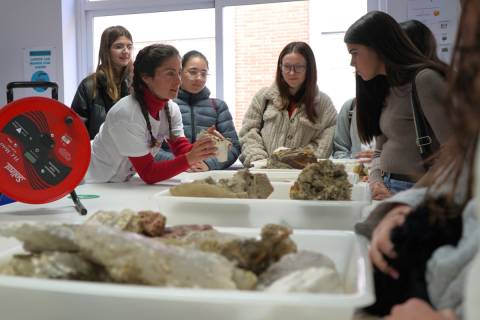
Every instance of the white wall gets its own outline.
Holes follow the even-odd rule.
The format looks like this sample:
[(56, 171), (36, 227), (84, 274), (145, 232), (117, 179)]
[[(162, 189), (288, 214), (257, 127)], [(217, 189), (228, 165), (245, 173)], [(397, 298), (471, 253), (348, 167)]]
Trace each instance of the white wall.
[[(65, 95), (65, 79), (69, 80), (68, 90), (71, 90), (72, 76), (76, 88), (75, 34), (74, 0), (1, 0), (0, 5), (0, 92), (5, 92), (6, 84), (13, 81), (29, 81), (25, 79), (23, 62), (24, 56), (24, 48), (43, 47), (55, 47), (56, 73), (54, 81), (59, 84), (59, 101), (68, 100), (66, 104), (70, 104), (72, 94)], [(14, 99), (33, 94), (32, 90), (14, 90)], [(7, 103), (5, 94), (0, 94), (0, 107)], [(62, 21), (62, 9), (66, 19)], [(67, 77), (64, 72), (68, 72)]]

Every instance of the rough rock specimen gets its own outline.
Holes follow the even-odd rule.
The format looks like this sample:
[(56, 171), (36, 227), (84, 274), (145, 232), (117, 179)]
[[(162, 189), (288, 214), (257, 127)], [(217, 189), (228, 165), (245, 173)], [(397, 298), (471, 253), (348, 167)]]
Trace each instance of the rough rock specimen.
[[(103, 265), (114, 281), (121, 282), (167, 286), (233, 289), (254, 287), (256, 283), (256, 276), (242, 275), (245, 271), (237, 270), (232, 262), (217, 254), (182, 247), (170, 246), (134, 233), (130, 233), (98, 225), (81, 225), (76, 232), (76, 241), (81, 250), (81, 254), (91, 261)], [(253, 283), (235, 283), (236, 280), (250, 281)]]
[(84, 259), (76, 254), (61, 252), (44, 252), (39, 254), (21, 255), (16, 255), (5, 264), (0, 265), (0, 274), (8, 275), (23, 276), (39, 278), (65, 279), (100, 281), (104, 281), (108, 279), (107, 275), (103, 267), (94, 264)]
[(296, 149), (282, 149), (274, 151), (270, 157), (267, 161), (266, 168), (271, 169), (303, 169), (309, 164), (317, 162), (317, 158), (312, 149), (310, 148), (298, 148)]
[(213, 140), (217, 149), (217, 153), (216, 157), (219, 162), (224, 162), (228, 160), (228, 152), (232, 145), (232, 143), (227, 139), (216, 134), (208, 132), (209, 131), (203, 130), (197, 135), (197, 139), (203, 136), (207, 136), (212, 140)]
[(34, 253), (46, 251), (55, 251), (74, 252), (78, 251), (78, 247), (74, 242), (74, 234), (76, 225), (62, 224), (47, 224), (28, 222), (13, 222), (15, 223), (0, 224), (0, 236), (7, 237), (14, 237), (23, 243), (24, 250)]
[(97, 223), (126, 231), (144, 234), (153, 237), (164, 235), (166, 218), (161, 213), (152, 211), (143, 211), (135, 212), (129, 209), (125, 209), (120, 212), (112, 211), (99, 211), (92, 215), (84, 224), (97, 224)]
[(260, 240), (252, 239), (239, 239), (228, 242), (221, 246), (220, 254), (235, 262), (238, 267), (244, 269), (251, 271), (258, 275), (265, 271), (271, 264), (277, 261), (284, 255), (297, 251), (297, 246), (289, 237), (292, 232), (292, 229), (279, 225), (270, 224), (263, 227)]
[(302, 170), (293, 186), (290, 188), (290, 198), (298, 200), (351, 200), (352, 185), (348, 182), (348, 176), (342, 164), (335, 164), (329, 160), (322, 160), (317, 163), (309, 165)]
[(279, 279), (293, 272), (306, 269), (313, 267), (323, 267), (330, 268), (335, 270), (335, 264), (330, 258), (320, 253), (309, 251), (303, 251), (305, 250), (283, 256), (278, 262), (271, 265), (259, 278), (258, 288), (263, 288), (268, 286)]
[(343, 292), (341, 281), (338, 274), (335, 269), (324, 267), (309, 267), (311, 268), (296, 271), (285, 276), (286, 277), (281, 278), (265, 289), (265, 291), (277, 293), (300, 292), (323, 293), (339, 293)]
[(251, 174), (247, 169), (237, 171), (230, 179), (221, 179), (217, 182), (210, 177), (202, 180), (198, 180), (193, 182), (180, 184), (174, 187), (170, 188), (170, 193), (175, 196), (202, 197), (227, 198), (249, 198), (266, 199), (273, 192), (273, 188), (266, 174)]

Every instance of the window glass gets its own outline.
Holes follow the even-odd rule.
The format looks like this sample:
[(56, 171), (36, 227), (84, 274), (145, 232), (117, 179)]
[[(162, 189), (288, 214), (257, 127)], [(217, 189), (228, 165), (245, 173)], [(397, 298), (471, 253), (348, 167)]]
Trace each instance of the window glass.
[(198, 9), (196, 10), (190, 10), (137, 14), (95, 17), (93, 23), (93, 53), (94, 61), (93, 66), (96, 67), (98, 59), (98, 53), (101, 34), (107, 27), (115, 25), (121, 25), (128, 29), (132, 36), (134, 44), (134, 59), (137, 52), (146, 46), (155, 43), (161, 43), (170, 44), (177, 48), (181, 55), (191, 50), (196, 50), (202, 52), (207, 58), (209, 62), (209, 76), (207, 80), (207, 85), (212, 93), (212, 97), (216, 96), (216, 92), (215, 83), (216, 79), (215, 48), (215, 21), (214, 17), (215, 13), (214, 9)]

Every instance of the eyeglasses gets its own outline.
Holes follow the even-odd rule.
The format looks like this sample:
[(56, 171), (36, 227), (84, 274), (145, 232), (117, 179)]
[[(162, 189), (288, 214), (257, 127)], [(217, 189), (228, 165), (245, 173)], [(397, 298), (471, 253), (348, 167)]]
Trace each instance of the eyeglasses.
[(283, 73), (289, 73), (293, 70), (294, 73), (304, 73), (306, 70), (306, 65), (294, 65), (284, 64), (280, 64), (280, 67)]
[(201, 71), (194, 69), (189, 69), (191, 70), (186, 70), (186, 72), (191, 79), (196, 79), (199, 75), (201, 79), (206, 79), (209, 75), (207, 71)]

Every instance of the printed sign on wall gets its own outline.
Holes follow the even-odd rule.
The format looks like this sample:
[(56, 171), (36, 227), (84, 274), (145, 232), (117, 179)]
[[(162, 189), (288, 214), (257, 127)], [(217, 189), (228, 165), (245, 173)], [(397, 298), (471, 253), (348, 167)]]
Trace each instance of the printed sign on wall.
[(455, 40), (457, 15), (456, 8), (457, 4), (456, 1), (446, 0), (408, 0), (408, 19), (415, 19), (421, 21), (431, 29), (437, 41), (439, 57), (446, 62), (449, 62), (451, 53), (451, 49)]
[[(41, 48), (30, 48), (24, 49), (24, 73), (25, 81), (49, 81), (56, 82), (56, 72), (55, 47), (43, 47)], [(35, 88), (34, 90), (38, 93), (44, 92), (47, 89), (43, 88)]]

